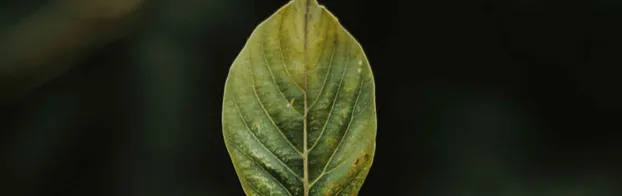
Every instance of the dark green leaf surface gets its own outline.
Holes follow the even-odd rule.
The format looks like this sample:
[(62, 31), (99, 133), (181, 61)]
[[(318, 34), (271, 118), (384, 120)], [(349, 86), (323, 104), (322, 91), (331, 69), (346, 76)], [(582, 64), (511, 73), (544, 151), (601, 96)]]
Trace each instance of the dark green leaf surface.
[(249, 195), (357, 195), (371, 167), (375, 149), (376, 127), (375, 91), (373, 77), (369, 64), (361, 47), (330, 12), (313, 0), (294, 0), (285, 5), (256, 28), (230, 69), (225, 88), (222, 119), (225, 143), (245, 193)]

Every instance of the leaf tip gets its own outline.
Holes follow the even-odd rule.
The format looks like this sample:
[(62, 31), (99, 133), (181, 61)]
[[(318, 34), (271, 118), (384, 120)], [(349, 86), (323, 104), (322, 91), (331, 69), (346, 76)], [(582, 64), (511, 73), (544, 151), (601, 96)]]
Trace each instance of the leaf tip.
[[(313, 7), (319, 6), (319, 4), (317, 0), (293, 0), (293, 3), (300, 8), (304, 8)], [(306, 10), (304, 9), (303, 9), (301, 10)]]

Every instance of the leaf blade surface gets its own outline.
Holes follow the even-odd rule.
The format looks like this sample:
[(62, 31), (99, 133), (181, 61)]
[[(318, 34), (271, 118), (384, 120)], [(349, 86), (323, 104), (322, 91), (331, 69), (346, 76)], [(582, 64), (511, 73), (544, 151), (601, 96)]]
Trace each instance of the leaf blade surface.
[(222, 119), (224, 139), (235, 169), (246, 195), (350, 195), (358, 193), (371, 167), (375, 149), (376, 127), (375, 90), (372, 72), (363, 50), (356, 40), (344, 29), (330, 12), (313, 0), (294, 0), (285, 5), (256, 28), (231, 67), (225, 86)]

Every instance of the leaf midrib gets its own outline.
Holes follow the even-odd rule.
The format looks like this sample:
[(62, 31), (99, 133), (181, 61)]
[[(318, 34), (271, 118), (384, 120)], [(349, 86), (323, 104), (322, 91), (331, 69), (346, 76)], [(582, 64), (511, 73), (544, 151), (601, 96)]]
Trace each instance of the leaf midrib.
[(307, 79), (308, 73), (308, 69), (307, 65), (308, 61), (307, 47), (308, 31), (309, 7), (312, 0), (304, 0), (304, 23), (303, 50), (304, 72), (304, 89), (303, 93), (304, 101), (303, 124), (303, 180), (304, 196), (308, 196), (310, 191), (309, 177), (308, 154), (309, 153), (307, 145), (308, 141), (307, 119), (308, 115), (308, 99), (307, 95), (308, 85)]
[[(314, 148), (321, 136), (317, 138), (311, 148), (308, 147), (308, 114), (310, 109), (318, 100), (321, 94), (321, 92), (313, 103), (309, 107), (308, 90), (308, 77), (309, 69), (308, 64), (309, 62), (308, 47), (307, 43), (309, 30), (308, 31), (310, 8), (312, 6), (319, 6), (316, 0), (296, 0), (299, 1), (304, 1), (304, 26), (303, 47), (304, 75), (304, 84), (302, 93), (304, 98), (303, 125), (303, 150), (302, 154), (303, 164), (303, 178), (304, 196), (308, 196), (311, 188), (315, 182), (323, 176), (330, 162), (330, 160), (326, 163), (320, 176), (316, 177), (313, 182), (309, 183), (309, 168), (308, 164), (309, 160), (309, 152)], [(330, 118), (330, 114), (335, 106), (333, 102), (329, 116), (326, 120), (324, 128), (322, 130), (323, 134), (324, 129)], [(346, 70), (344, 69), (344, 73), (341, 78), (338, 91), (335, 100), (340, 90)], [(330, 66), (328, 72), (331, 71), (335, 48), (331, 55)], [(315, 65), (319, 61), (324, 52), (326, 46), (324, 45)], [(325, 85), (329, 72), (326, 77), (321, 90), (322, 91)], [(334, 154), (333, 152), (331, 159)], [(347, 60), (346, 65), (347, 67)]]
[[(253, 77), (253, 92), (262, 109), (271, 122), (282, 136), (303, 159), (303, 178), (296, 173), (275, 154), (270, 151), (254, 134), (250, 129), (243, 116), (240, 115), (242, 120), (253, 136), (262, 146), (283, 164), (289, 172), (302, 181), (304, 188), (304, 196), (309, 196), (311, 187), (325, 175), (335, 170), (345, 164), (342, 163), (333, 168), (328, 169), (329, 165), (344, 139), (343, 137), (338, 146), (333, 152), (323, 168), (321, 173), (310, 182), (309, 175), (309, 154), (317, 144), (321, 138), (332, 115), (336, 100), (338, 97), (342, 87), (343, 80), (347, 71), (347, 65), (349, 62), (349, 55), (347, 55), (345, 68), (340, 79), (339, 86), (329, 113), (320, 134), (311, 147), (308, 147), (308, 115), (311, 108), (316, 104), (325, 88), (333, 63), (336, 47), (333, 50), (329, 65), (329, 69), (322, 85), (320, 92), (314, 101), (309, 105), (308, 89), (309, 59), (308, 49), (309, 19), (311, 6), (319, 6), (316, 0), (294, 0), (290, 6), (295, 6), (295, 3), (300, 3), (304, 8), (303, 46), (304, 78), (303, 86), (301, 87), (295, 82), (296, 87), (302, 92), (303, 96), (304, 109), (303, 114), (303, 150), (301, 153), (284, 134), (276, 124), (262, 103), (257, 94), (257, 90), (254, 84), (255, 82)], [(270, 75), (278, 90), (281, 96), (287, 101), (287, 99), (278, 85), (270, 67), (266, 66)], [(289, 77), (293, 78), (285, 66), (281, 41), (279, 37), (279, 48), (281, 54), (282, 62), (286, 72)], [(265, 57), (264, 43), (261, 43), (261, 50), (266, 65), (270, 64)], [(324, 52), (326, 46), (324, 46), (315, 64), (319, 62)], [(344, 134), (344, 138), (348, 131), (351, 122), (354, 117), (352, 116)], [(355, 106), (362, 90), (362, 88), (359, 92), (355, 102)], [(240, 113), (237, 103), (234, 98), (236, 108)], [(285, 188), (283, 184), (277, 180), (278, 183)], [(279, 35), (280, 37), (280, 26), (279, 28)], [(360, 80), (362, 84), (363, 79)], [(300, 114), (297, 110), (296, 113)], [(281, 16), (285, 17), (286, 15)]]

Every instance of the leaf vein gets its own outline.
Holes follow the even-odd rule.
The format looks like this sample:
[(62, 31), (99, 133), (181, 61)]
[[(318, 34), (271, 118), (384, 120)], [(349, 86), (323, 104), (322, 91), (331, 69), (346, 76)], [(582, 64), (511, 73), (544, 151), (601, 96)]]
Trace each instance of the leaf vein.
[[(264, 168), (259, 164), (257, 160), (256, 160), (251, 156), (245, 152), (236, 145), (232, 145), (241, 152), (241, 154), (242, 154), (250, 159), (253, 164), (254, 164), (263, 171), (269, 176), (278, 184), (291, 196), (293, 195), (289, 192), (289, 191), (277, 178), (272, 175)], [(250, 183), (253, 188), (257, 189), (253, 186), (252, 185), (252, 183)]]
[(330, 59), (328, 70), (321, 88), (320, 91), (316, 97), (316, 98), (312, 104), (310, 105), (309, 110), (311, 110), (318, 101), (322, 93), (323, 92), (327, 82), (329, 76), (332, 70), (332, 66), (334, 58), (335, 51), (337, 48), (337, 41), (335, 41), (335, 43), (333, 47), (333, 50), (331, 56), (331, 61)]
[(334, 171), (340, 167), (346, 164), (347, 162), (348, 161), (343, 161), (343, 162), (331, 169), (327, 171), (323, 172), (317, 177), (314, 180), (311, 184), (312, 187), (316, 182), (317, 182), (324, 176), (327, 174), (328, 174)]
[(335, 97), (334, 97), (332, 105), (327, 118), (321, 131), (320, 134), (311, 147), (309, 151), (313, 150), (313, 149), (319, 142), (322, 137), (329, 122), (332, 116), (333, 110), (335, 107), (336, 103), (341, 91), (343, 81), (347, 72), (347, 70), (349, 62), (349, 48), (346, 53), (346, 58), (344, 71), (343, 71)]
[(293, 77), (289, 72), (286, 65), (285, 60), (283, 53), (282, 44), (282, 39), (283, 37), (281, 36), (283, 23), (285, 17), (284, 17), (282, 13), (277, 34), (279, 38), (279, 47), (282, 63), (284, 69), (286, 73), (289, 77), (292, 82), (300, 91), (305, 92), (305, 90), (300, 87), (295, 81)]
[[(327, 173), (326, 171), (332, 160), (337, 152), (341, 146), (347, 135), (353, 120), (354, 120), (354, 114), (349, 115), (351, 116), (350, 120), (346, 129), (344, 132), (343, 136), (341, 138), (339, 143), (335, 149), (324, 167), (322, 173), (321, 171), (321, 175), (316, 178), (315, 181), (319, 180), (322, 177)], [(363, 78), (361, 78), (361, 81), (359, 85), (359, 91), (357, 97), (355, 101), (354, 106), (351, 112), (352, 113), (356, 107), (362, 91)]]
[(334, 195), (336, 196), (340, 194), (340, 193), (344, 191), (342, 190), (345, 190), (345, 187), (343, 187)]
[(252, 136), (262, 147), (279, 161), (287, 170), (299, 179), (301, 179), (291, 168), (287, 166), (283, 160), (273, 152), (266, 147), (257, 137), (253, 131), (252, 133), (252, 131), (246, 122), (246, 120), (241, 113), (241, 111), (239, 108), (238, 102), (234, 99), (236, 98), (231, 97), (236, 107), (236, 109), (240, 118), (247, 129), (248, 131)]
[[(367, 110), (373, 106), (373, 102), (372, 104), (366, 104), (366, 105), (363, 109), (363, 110), (353, 115), (355, 116), (352, 117), (353, 119), (358, 117), (359, 115), (364, 114)], [(364, 85), (366, 83), (364, 82), (363, 81), (361, 85)], [(361, 86), (362, 89), (363, 86)]]
[[(277, 88), (278, 91), (285, 101), (286, 102), (288, 102), (288, 100), (285, 96), (277, 83), (275, 78), (270, 68), (270, 66), (267, 60), (264, 45), (265, 45), (263, 39), (260, 42), (260, 43), (262, 51), (262, 55), (268, 71), (272, 79), (272, 80)], [(289, 108), (293, 110), (300, 116), (302, 116), (303, 115), (294, 108), (296, 107), (294, 107)]]
[[(283, 132), (278, 126), (269, 114), (267, 110), (265, 108), (261, 100), (258, 95), (257, 90), (255, 83), (255, 78), (254, 80), (255, 75), (252, 63), (249, 63), (251, 67), (252, 76), (251, 77), (253, 82), (252, 86), (255, 97), (265, 114), (277, 130), (283, 138), (300, 156), (302, 156), (302, 152), (299, 151), (291, 141), (287, 138)], [(250, 51), (252, 50), (249, 50), (249, 59), (250, 57)], [(248, 62), (252, 62), (252, 59), (251, 61)]]

